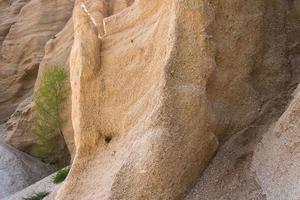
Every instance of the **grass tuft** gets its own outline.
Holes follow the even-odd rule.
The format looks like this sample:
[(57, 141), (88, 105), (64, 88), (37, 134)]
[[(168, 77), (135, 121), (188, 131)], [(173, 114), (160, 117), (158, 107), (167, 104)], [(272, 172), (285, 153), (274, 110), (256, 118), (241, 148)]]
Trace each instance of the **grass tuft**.
[(52, 178), (53, 183), (58, 184), (64, 181), (68, 174), (70, 170), (70, 167), (68, 166), (64, 168), (63, 168), (56, 173)]
[(35, 193), (35, 194), (29, 197), (25, 198), (22, 199), (27, 200), (41, 200), (49, 194), (49, 192), (38, 192), (40, 193)]

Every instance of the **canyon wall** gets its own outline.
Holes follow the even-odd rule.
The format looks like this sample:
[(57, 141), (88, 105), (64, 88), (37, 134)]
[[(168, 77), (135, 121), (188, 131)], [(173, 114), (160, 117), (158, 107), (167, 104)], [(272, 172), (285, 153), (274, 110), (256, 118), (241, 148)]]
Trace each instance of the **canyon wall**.
[[(70, 74), (70, 90), (68, 102), (63, 113), (65, 119), (64, 136), (74, 159), (69, 177), (57, 194), (53, 194), (50, 199), (186, 199), (192, 200), (207, 199), (291, 199), (299, 199), (299, 165), (298, 90), (292, 95), (299, 82), (300, 4), (295, 0), (255, 0), (251, 1), (231, 0), (141, 0), (87, 1), (64, 2), (31, 0), (27, 1), (15, 1), (9, 6), (6, 0), (0, 3), (1, 13), (11, 13), (0, 15), (5, 20), (0, 23), (1, 58), (0, 62), (2, 87), (0, 95), (1, 120), (5, 121), (14, 112), (7, 123), (6, 141), (25, 152), (35, 142), (30, 134), (31, 116), (34, 109), (31, 98), (34, 90), (38, 88), (44, 70), (55, 65), (62, 65)], [(44, 8), (32, 14), (27, 10)], [(53, 14), (46, 17), (43, 9)], [(33, 35), (26, 32), (36, 29)]]
[[(81, 191), (79, 197), (85, 199), (182, 199), (195, 182), (218, 146), (218, 140), (222, 143), (240, 130), (243, 134), (234, 137), (235, 143), (230, 140), (225, 146), (231, 144), (230, 149), (240, 149), (242, 144), (250, 146), (243, 153), (228, 159), (234, 164), (243, 158), (247, 160), (240, 165), (231, 166), (230, 170), (239, 172), (239, 167), (248, 165), (258, 145), (252, 140), (259, 140), (258, 134), (247, 130), (261, 119), (264, 123), (264, 131), (281, 115), (297, 80), (297, 64), (290, 65), (289, 45), (297, 44), (294, 37), (288, 35), (287, 16), (295, 6), (283, 1), (256, 1), (246, 2), (237, 1), (228, 2), (222, 1), (155, 1), (151, 2), (138, 1), (131, 7), (116, 15), (104, 19), (104, 35), (98, 39), (101, 32), (94, 27), (92, 19), (87, 19), (90, 14), (78, 11), (74, 11), (74, 20), (78, 20), (78, 28), (75, 24), (75, 40), (73, 46), (73, 53), (70, 59), (71, 70), (73, 121), (77, 151), (70, 177), (58, 195), (57, 199), (67, 198), (74, 199), (73, 191)], [(242, 179), (235, 182), (236, 190), (227, 190), (229, 198), (243, 199), (273, 197), (264, 190), (270, 183), (260, 183), (259, 178), (252, 174), (245, 178), (246, 185), (241, 185)], [(276, 111), (276, 115), (271, 113), (269, 106), (273, 104), (278, 95), (285, 101)], [(144, 31), (143, 40), (133, 34), (139, 34), (139, 30), (150, 30), (155, 24), (158, 28), (151, 34)], [(222, 189), (220, 193), (214, 192), (212, 184), (212, 190), (207, 195), (222, 195), (217, 198), (212, 196), (209, 199), (226, 197), (226, 190)], [(250, 173), (251, 169), (246, 167), (239, 174)], [(92, 185), (96, 184), (101, 186), (101, 191)], [(151, 6), (155, 7), (156, 12), (151, 13)], [(139, 92), (138, 88), (143, 88), (144, 94)], [(250, 194), (243, 193), (246, 187)], [(100, 177), (91, 181), (89, 177)], [(144, 86), (144, 81), (152, 86)], [(147, 124), (151, 124), (151, 129), (147, 129)], [(134, 75), (126, 74), (132, 70)], [(234, 177), (228, 176), (227, 182)], [(141, 14), (144, 18), (135, 18)], [(88, 187), (83, 187), (81, 183), (85, 183)], [(137, 45), (141, 50), (135, 51)], [(118, 58), (125, 52), (126, 56)], [(99, 170), (106, 173), (100, 175)], [(152, 54), (146, 54), (150, 49)], [(146, 70), (150, 65), (152, 70)], [(268, 115), (269, 120), (263, 120)], [(218, 167), (223, 167), (219, 161)], [(207, 191), (196, 193), (200, 195)], [(143, 72), (140, 76), (139, 69)], [(159, 64), (165, 59), (165, 63)]]

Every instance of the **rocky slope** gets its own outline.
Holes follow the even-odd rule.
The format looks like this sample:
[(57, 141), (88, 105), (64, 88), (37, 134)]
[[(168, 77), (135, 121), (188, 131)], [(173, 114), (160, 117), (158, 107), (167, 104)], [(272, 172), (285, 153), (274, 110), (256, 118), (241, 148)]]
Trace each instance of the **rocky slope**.
[[(34, 106), (31, 101), (34, 83), (37, 90), (43, 71), (47, 68), (58, 64), (70, 71), (70, 91), (68, 105), (63, 112), (66, 122), (64, 132), (69, 149), (74, 158), (70, 176), (57, 194), (53, 194), (50, 199), (185, 199), (191, 200), (210, 199), (269, 199), (296, 200), (300, 198), (299, 177), (299, 91), (294, 91), (299, 83), (300, 41), (300, 3), (295, 0), (255, 0), (251, 1), (233, 0), (151, 0), (122, 0), (48, 1), (33, 0), (25, 1), (2, 1), (0, 5), (1, 13), (10, 13), (0, 16), (0, 35), (2, 39), (0, 66), (1, 70), (0, 102), (1, 118), (3, 122), (14, 112), (6, 126), (6, 141), (25, 152), (35, 142), (30, 134), (31, 116)], [(73, 19), (69, 18), (73, 9)]]
[(38, 160), (5, 144), (0, 141), (0, 180), (1, 178), (0, 187), (0, 199), (8, 196), (32, 184), (48, 175), (49, 173), (53, 172), (53, 168), (50, 167)]
[(48, 198), (52, 198), (50, 196), (54, 194), (59, 188), (63, 184), (54, 184), (53, 181), (53, 176), (57, 173), (54, 173), (31, 185), (23, 190), (16, 192), (16, 193), (5, 198), (5, 200), (19, 200), (30, 197), (35, 196), (33, 195), (39, 192), (47, 192), (51, 193), (50, 195), (45, 198), (45, 200)]

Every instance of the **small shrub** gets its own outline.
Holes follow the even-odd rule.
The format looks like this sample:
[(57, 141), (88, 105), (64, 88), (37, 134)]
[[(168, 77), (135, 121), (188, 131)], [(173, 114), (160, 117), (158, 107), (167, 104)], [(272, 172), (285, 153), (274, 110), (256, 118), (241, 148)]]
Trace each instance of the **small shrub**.
[(31, 150), (32, 155), (40, 158), (46, 160), (52, 158), (47, 162), (51, 163), (55, 163), (61, 167), (67, 165), (68, 161), (68, 151), (65, 143), (63, 134), (62, 130), (64, 121), (61, 115), (62, 110), (67, 99), (68, 88), (66, 84), (67, 82), (67, 75), (63, 67), (55, 66), (51, 68), (46, 70), (42, 77), (40, 86), (37, 91), (34, 98), (35, 108), (34, 118), (33, 119), (32, 132), (37, 141), (33, 146)]
[(41, 200), (49, 194), (49, 192), (38, 192), (40, 193), (35, 193), (35, 194), (29, 197), (25, 198), (22, 199), (27, 200)]
[(64, 181), (68, 174), (70, 170), (70, 167), (68, 166), (58, 171), (52, 178), (53, 183), (58, 184)]

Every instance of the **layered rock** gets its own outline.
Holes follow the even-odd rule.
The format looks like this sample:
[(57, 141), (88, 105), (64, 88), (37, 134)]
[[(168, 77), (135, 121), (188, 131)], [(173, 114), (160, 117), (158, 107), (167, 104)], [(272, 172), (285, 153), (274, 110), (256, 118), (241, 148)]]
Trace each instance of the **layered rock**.
[(0, 49), (1, 47), (3, 42), (11, 27), (11, 25), (15, 23), (18, 15), (21, 9), (29, 0), (1, 0), (0, 3), (0, 20), (1, 18), (0, 25)]
[[(1, 37), (5, 37), (1, 49), (0, 67), (1, 69), (0, 104), (0, 121), (3, 122), (12, 114), (20, 102), (32, 95), (33, 87), (35, 83), (39, 65), (44, 55), (44, 47), (47, 41), (63, 28), (68, 19), (70, 18), (73, 6), (73, 2), (68, 0), (62, 1), (50, 1), (32, 0), (22, 8), (16, 19), (10, 16), (11, 24), (15, 21), (8, 31), (9, 25), (1, 29), (7, 32), (6, 36), (4, 32)], [(9, 9), (10, 10), (15, 10), (16, 4), (24, 1), (12, 1), (13, 3)], [(7, 3), (11, 1), (3, 1)]]
[(17, 108), (13, 115), (10, 118), (6, 124), (5, 131), (6, 129), (5, 138), (5, 142), (24, 152), (30, 152), (31, 150), (32, 145), (36, 142), (35, 138), (31, 135), (32, 128), (33, 110), (33, 105), (32, 98), (28, 98), (27, 100), (22, 102)]
[[(68, 0), (64, 1), (45, 1), (35, 0), (30, 2), (18, 13), (15, 7), (23, 2), (24, 5), (26, 1), (13, 1), (12, 5), (6, 5), (8, 10), (14, 10), (16, 17), (7, 17), (10, 19), (12, 26), (7, 28), (7, 34), (3, 36), (4, 40), (1, 50), (1, 55), (0, 64), (1, 70), (0, 74), (1, 78), (0, 95), (1, 103), (0, 120), (4, 121), (14, 112), (6, 124), (6, 142), (23, 151), (30, 152), (32, 145), (36, 142), (31, 132), (32, 117), (34, 108), (32, 101), (33, 88), (35, 84), (39, 68), (45, 68), (46, 64), (40, 64), (45, 54), (45, 45), (50, 38), (55, 39), (55, 34), (63, 28), (71, 15), (73, 7), (73, 2)], [(60, 56), (53, 56), (51, 65), (65, 64), (67, 59), (64, 55), (68, 54), (67, 50), (62, 53), (60, 52)], [(46, 54), (52, 49), (46, 48)], [(72, 41), (72, 34), (69, 39)]]

